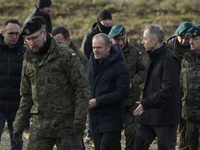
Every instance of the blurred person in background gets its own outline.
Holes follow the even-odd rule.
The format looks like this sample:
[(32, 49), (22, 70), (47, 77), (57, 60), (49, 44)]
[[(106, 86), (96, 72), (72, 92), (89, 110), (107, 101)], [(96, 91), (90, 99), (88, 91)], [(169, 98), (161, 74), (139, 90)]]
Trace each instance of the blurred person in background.
[(24, 21), (23, 28), (29, 20), (36, 16), (40, 16), (43, 17), (46, 23), (46, 31), (47, 33), (51, 33), (52, 31), (52, 26), (51, 19), (49, 14), (52, 10), (52, 4), (51, 0), (37, 0), (37, 3), (34, 10), (32, 14), (28, 16), (28, 18)]
[(85, 63), (86, 64), (88, 59), (82, 51), (77, 48), (75, 44), (70, 37), (70, 35), (69, 30), (64, 27), (60, 26), (58, 26), (54, 28), (52, 32), (52, 36), (53, 34), (55, 41), (56, 39), (56, 42), (69, 47), (75, 52), (80, 60), (85, 67)]
[(88, 59), (90, 58), (90, 55), (92, 51), (92, 40), (93, 36), (99, 33), (104, 33), (108, 35), (108, 34), (110, 31), (112, 27), (112, 16), (110, 11), (106, 9), (103, 9), (99, 11), (97, 15), (97, 22), (94, 23), (87, 33), (86, 33), (82, 42), (81, 50), (84, 51), (84, 52)]

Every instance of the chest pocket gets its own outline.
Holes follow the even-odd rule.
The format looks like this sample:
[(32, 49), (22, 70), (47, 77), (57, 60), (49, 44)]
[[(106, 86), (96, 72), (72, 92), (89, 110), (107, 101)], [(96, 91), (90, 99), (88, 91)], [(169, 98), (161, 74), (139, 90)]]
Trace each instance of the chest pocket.
[(32, 68), (30, 68), (26, 70), (26, 75), (30, 80), (31, 83), (34, 83), (35, 70)]

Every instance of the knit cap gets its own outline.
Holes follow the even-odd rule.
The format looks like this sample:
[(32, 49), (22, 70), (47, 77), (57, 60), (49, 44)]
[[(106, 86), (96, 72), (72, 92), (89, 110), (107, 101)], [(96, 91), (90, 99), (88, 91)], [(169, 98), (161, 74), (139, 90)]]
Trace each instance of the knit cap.
[(99, 11), (97, 17), (97, 19), (101, 22), (103, 20), (107, 19), (111, 19), (112, 21), (112, 16), (110, 11), (106, 9), (103, 9)]
[(47, 7), (51, 5), (52, 5), (52, 4), (51, 0), (37, 0), (37, 5), (35, 6), (39, 9), (43, 9), (41, 8)]

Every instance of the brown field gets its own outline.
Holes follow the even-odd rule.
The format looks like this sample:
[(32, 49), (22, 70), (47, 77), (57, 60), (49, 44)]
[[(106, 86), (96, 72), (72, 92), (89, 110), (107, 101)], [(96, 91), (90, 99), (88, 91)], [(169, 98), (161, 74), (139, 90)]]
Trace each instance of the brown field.
[[(191, 22), (195, 25), (199, 24), (199, 19), (198, 15), (200, 14), (199, 5), (200, 7), (200, 1), (196, 0), (148, 0), (150, 1), (142, 0), (78, 0), (52, 0), (53, 9), (50, 15), (52, 20), (53, 28), (57, 26), (64, 26), (70, 30), (71, 36), (79, 48), (80, 48), (83, 37), (88, 30), (96, 20), (96, 17), (99, 10), (103, 8), (109, 9), (111, 11), (113, 18), (113, 25), (119, 24), (123, 24), (126, 28), (129, 43), (136, 46), (143, 52), (144, 61), (146, 62), (147, 58), (146, 52), (141, 44), (142, 36), (144, 27), (149, 24), (157, 24), (164, 28), (165, 34), (165, 40), (172, 36), (177, 27), (183, 22), (187, 21)], [(3, 23), (10, 18), (14, 18), (19, 20), (22, 25), (24, 21), (29, 15), (33, 10), (37, 0), (20, 0), (14, 1), (0, 0), (0, 28), (2, 28)]]

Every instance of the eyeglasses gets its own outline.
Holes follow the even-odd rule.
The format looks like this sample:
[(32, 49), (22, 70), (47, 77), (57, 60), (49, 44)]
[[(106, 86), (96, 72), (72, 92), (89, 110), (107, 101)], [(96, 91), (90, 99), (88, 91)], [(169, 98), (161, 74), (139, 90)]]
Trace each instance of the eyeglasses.
[(15, 36), (13, 35), (19, 36), (19, 32), (8, 32), (8, 35), (12, 37)]
[(43, 32), (42, 30), (39, 35), (31, 38), (24, 38), (28, 41), (26, 42), (30, 42), (31, 39), (33, 42), (36, 41)]

